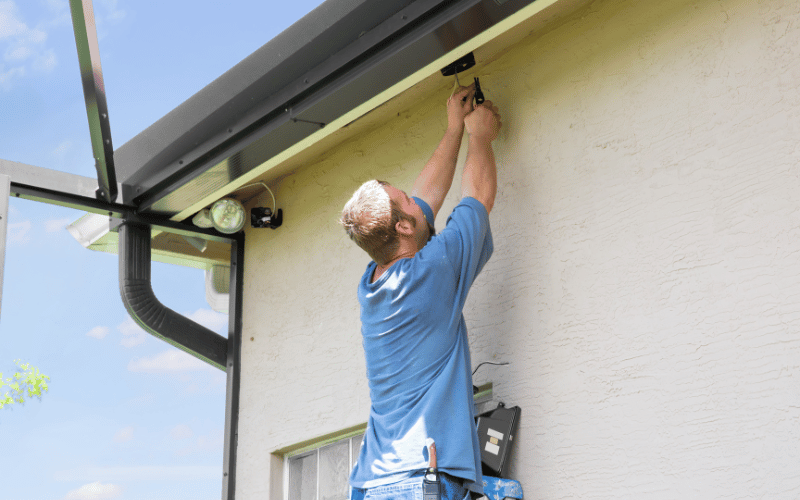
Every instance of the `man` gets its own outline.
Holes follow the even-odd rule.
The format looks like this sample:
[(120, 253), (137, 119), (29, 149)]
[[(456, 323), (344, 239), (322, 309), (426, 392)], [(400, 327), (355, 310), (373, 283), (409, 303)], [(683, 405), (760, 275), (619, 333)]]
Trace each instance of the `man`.
[[(361, 452), (350, 477), (351, 499), (414, 498), (421, 490), (424, 471), (428, 464), (427, 438), (434, 439), (445, 499), (462, 500), (472, 492), (482, 493), (480, 450), (474, 422), (470, 352), (462, 310), (470, 287), (494, 249), (488, 219), (496, 194), (496, 164), (491, 144), (502, 127), (497, 109), (489, 100), (473, 108), (474, 86), (460, 88), (447, 103), (448, 127), (438, 147), (414, 183), (412, 197), (383, 181), (368, 181), (359, 188), (343, 209), (341, 222), (349, 236), (372, 257), (358, 287), (363, 338), (372, 406)], [(462, 199), (449, 218), (445, 229), (434, 237), (433, 222), (452, 184), (460, 146), (465, 128), (469, 136), (467, 157), (462, 174)]]

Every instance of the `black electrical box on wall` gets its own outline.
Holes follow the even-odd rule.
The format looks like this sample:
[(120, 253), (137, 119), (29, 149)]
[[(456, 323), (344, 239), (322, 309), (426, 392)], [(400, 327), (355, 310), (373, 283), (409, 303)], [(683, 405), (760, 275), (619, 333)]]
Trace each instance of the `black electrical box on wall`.
[(512, 442), (516, 432), (521, 410), (518, 406), (508, 408), (501, 402), (496, 409), (479, 415), (477, 420), (478, 436), (481, 448), (481, 455), (484, 475), (503, 478), (507, 468)]

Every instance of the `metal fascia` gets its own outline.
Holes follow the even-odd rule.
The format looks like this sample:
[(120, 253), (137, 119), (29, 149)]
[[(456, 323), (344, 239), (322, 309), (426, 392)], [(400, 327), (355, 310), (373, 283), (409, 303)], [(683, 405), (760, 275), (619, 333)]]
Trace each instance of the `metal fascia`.
[(398, 80), (395, 84), (359, 105), (354, 107), (348, 112), (285, 150), (261, 163), (258, 167), (243, 173), (223, 186), (197, 198), (195, 202), (171, 217), (174, 220), (182, 220), (218, 199), (245, 186), (287, 160), (338, 131), (360, 117), (375, 109), (419, 83), (431, 75), (439, 73), (440, 69), (455, 60), (477, 49), (491, 40), (559, 2), (564, 2), (564, 0), (535, 0), (478, 35), (462, 43), (446, 54), (439, 57), (412, 74)]
[[(220, 155), (223, 160), (215, 164), (207, 163), (162, 189), (160, 195), (154, 195), (144, 200), (142, 208), (169, 215), (174, 220), (182, 220), (208, 204), (256, 179), (275, 166), (345, 126), (349, 123), (435, 73), (456, 58), (462, 56), (560, 0), (511, 1), (502, 6), (511, 13), (465, 41), (455, 40), (428, 63), (406, 75), (396, 75), (387, 87), (373, 95), (363, 95), (361, 101), (348, 103), (348, 107), (323, 128), (314, 128), (307, 124), (291, 124), (291, 119), (304, 112), (303, 118), (320, 121), (313, 116), (309, 106), (319, 106), (319, 94), (303, 96), (308, 100), (297, 103), (272, 119), (270, 130), (281, 130), (277, 138), (293, 134), (288, 146), (274, 151), (274, 142), (263, 136), (258, 139), (260, 148), (273, 148), (268, 155), (256, 155), (253, 144), (234, 154), (235, 145)], [(391, 68), (393, 59), (376, 59), (392, 50), (395, 54), (402, 49), (414, 51), (425, 45), (416, 34), (406, 32), (406, 36), (393, 39), (394, 47), (382, 47), (383, 52), (366, 54), (362, 68), (354, 67), (336, 76), (345, 78), (327, 82), (327, 87), (317, 92), (327, 91), (329, 95), (341, 90), (349, 78), (368, 78), (363, 69), (383, 63), (380, 69)], [(497, 8), (493, 0), (484, 0), (479, 4), (475, 2), (446, 2), (448, 7), (453, 15), (471, 7), (482, 9)], [(297, 133), (292, 127), (307, 127), (303, 133)], [(468, 11), (473, 19), (477, 12)], [(440, 18), (439, 25), (448, 21)], [(404, 10), (396, 15), (402, 17)], [(172, 202), (180, 198), (179, 204)], [(436, 11), (441, 16), (443, 11)]]
[(261, 105), (264, 98), (278, 92), (307, 70), (325, 61), (330, 55), (359, 37), (361, 31), (367, 31), (413, 0), (327, 0), (308, 14), (119, 148), (115, 153), (117, 168), (123, 183), (132, 187), (125, 195), (126, 200), (142, 195), (141, 184), (148, 190), (154, 181), (162, 181), (166, 170), (168, 175), (189, 165), (197, 157), (191, 153), (199, 145), (224, 141), (242, 130), (243, 117)]
[[(175, 193), (192, 180), (203, 189), (213, 188), (215, 184), (225, 183), (270, 157), (251, 160), (248, 153), (238, 154), (254, 143), (277, 131), (287, 137), (264, 141), (280, 146), (284, 143), (293, 144), (306, 137), (319, 127), (291, 123), (298, 118), (320, 122), (312, 116), (300, 117), (302, 113), (340, 89), (375, 66), (398, 52), (398, 43), (404, 45), (418, 39), (482, 0), (417, 0), (370, 29), (343, 48), (330, 54), (318, 64), (309, 66), (307, 70), (281, 88), (266, 95), (260, 95), (242, 114), (231, 121), (217, 123), (218, 131), (214, 136), (191, 141), (195, 146), (167, 165), (161, 165), (145, 178), (135, 174), (126, 181), (132, 191), (129, 196), (141, 211), (151, 211), (173, 215), (175, 210), (163, 208), (165, 198), (174, 198), (182, 193)], [(197, 179), (216, 165), (218, 171)], [(343, 102), (345, 112), (352, 106)], [(324, 121), (332, 121), (335, 117), (324, 117)], [(363, 101), (364, 94), (358, 91), (358, 95)]]

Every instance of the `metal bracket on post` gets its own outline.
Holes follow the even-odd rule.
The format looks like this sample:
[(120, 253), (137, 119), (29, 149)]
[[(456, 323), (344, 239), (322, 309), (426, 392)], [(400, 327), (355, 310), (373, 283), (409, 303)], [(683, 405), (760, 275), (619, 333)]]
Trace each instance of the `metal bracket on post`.
[(70, 0), (70, 4), (86, 107), (93, 153), (97, 172), (98, 183), (97, 198), (112, 203), (118, 195), (109, 119), (100, 59), (99, 49), (91, 0)]

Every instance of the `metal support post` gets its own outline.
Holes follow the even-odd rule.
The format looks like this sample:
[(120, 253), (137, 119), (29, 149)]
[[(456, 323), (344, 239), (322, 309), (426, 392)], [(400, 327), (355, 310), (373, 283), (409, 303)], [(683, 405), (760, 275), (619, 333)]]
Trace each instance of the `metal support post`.
[(99, 49), (91, 0), (70, 0), (70, 4), (84, 94), (93, 152), (98, 181), (97, 197), (108, 202), (114, 201), (118, 194), (108, 111), (100, 59)]
[(3, 275), (4, 269), (4, 264), (5, 250), (7, 231), (7, 224), (9, 209), (10, 181), (10, 177), (7, 175), (0, 174), (0, 307), (2, 303)]
[(230, 289), (229, 308), (229, 330), (227, 356), (227, 376), (225, 417), (222, 500), (231, 500), (235, 499), (239, 407), (240, 393), (242, 326), (242, 307), (244, 264), (244, 235), (232, 242), (231, 249)]

